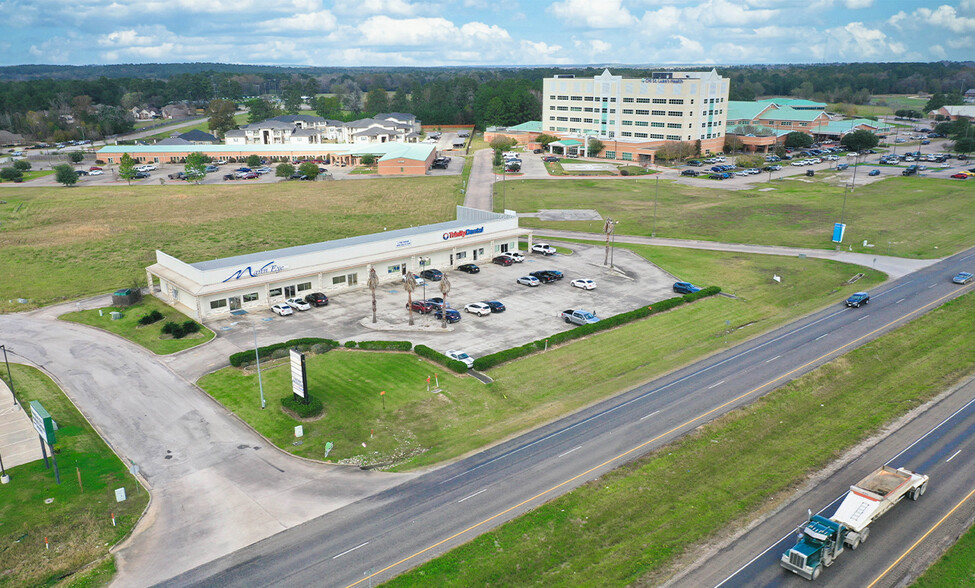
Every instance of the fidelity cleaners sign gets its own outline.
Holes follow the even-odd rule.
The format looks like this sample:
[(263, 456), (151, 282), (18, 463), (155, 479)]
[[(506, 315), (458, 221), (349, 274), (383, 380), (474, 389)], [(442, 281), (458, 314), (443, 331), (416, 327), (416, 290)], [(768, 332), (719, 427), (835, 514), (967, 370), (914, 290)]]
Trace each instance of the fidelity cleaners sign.
[(469, 229), (456, 231), (450, 231), (443, 233), (443, 239), (448, 240), (454, 238), (458, 238), (483, 233), (484, 226), (473, 229)]

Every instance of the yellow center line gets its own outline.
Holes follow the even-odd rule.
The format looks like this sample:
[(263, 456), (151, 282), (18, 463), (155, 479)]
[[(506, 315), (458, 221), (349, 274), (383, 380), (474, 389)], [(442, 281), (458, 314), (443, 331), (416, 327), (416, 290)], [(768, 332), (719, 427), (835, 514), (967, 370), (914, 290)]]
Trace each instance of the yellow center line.
[(488, 523), (526, 504), (553, 492), (572, 482), (625, 457), (679, 430), (705, 418), (712, 414), (794, 374), (883, 330), (893, 325), (940, 303), (944, 300), (956, 295), (958, 291), (953, 291), (913, 311), (891, 321), (858, 338), (851, 341), (765, 383), (683, 423), (591, 468), (510, 507), (490, 517), (472, 525), (413, 554), (403, 558), (345, 587), (352, 588), (401, 564), (411, 560), (456, 538)]
[(872, 582), (866, 588), (871, 588), (875, 585), (882, 579), (896, 566), (933, 532), (949, 517), (960, 507), (975, 494), (975, 488), (964, 498), (960, 501), (923, 535)]

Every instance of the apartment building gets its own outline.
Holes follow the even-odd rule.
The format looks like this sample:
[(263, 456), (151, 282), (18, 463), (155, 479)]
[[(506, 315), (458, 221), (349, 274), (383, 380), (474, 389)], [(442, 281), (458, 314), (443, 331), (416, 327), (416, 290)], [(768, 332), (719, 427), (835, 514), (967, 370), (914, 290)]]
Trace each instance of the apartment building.
[(590, 78), (579, 78), (572, 75), (559, 75), (543, 80), (542, 128), (544, 132), (563, 137), (585, 138), (596, 137), (607, 146), (601, 156), (616, 159), (636, 160), (652, 154), (656, 149), (668, 142), (701, 142), (701, 153), (722, 151), (725, 137), (729, 81), (714, 70), (707, 72), (657, 72), (646, 78), (638, 79), (615, 76), (605, 69), (602, 74)]

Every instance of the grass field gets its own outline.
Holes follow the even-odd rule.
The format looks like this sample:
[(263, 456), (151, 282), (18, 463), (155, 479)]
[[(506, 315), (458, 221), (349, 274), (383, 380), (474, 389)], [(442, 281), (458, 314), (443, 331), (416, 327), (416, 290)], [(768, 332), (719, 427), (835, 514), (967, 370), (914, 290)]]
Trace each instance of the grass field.
[[(362, 182), (294, 182), (259, 185), (198, 186), (190, 185), (53, 188), (4, 188), (2, 198), (8, 202), (0, 205), (0, 313), (100, 293), (145, 282), (145, 267), (154, 263), (156, 248), (191, 263), (204, 260), (316, 242), (454, 219), (456, 205), (462, 202), (457, 176), (378, 179)], [(8, 299), (29, 298), (30, 305), (10, 304)]]
[[(827, 177), (812, 182), (777, 180), (748, 190), (734, 191), (683, 185), (667, 180), (660, 181), (656, 210), (656, 235), (660, 237), (829, 249), (835, 246), (830, 239), (833, 223), (839, 221), (844, 202), (844, 187), (831, 185)], [(856, 251), (888, 254), (900, 257), (938, 258), (971, 245), (971, 236), (975, 231), (975, 216), (971, 215), (971, 187), (948, 179), (895, 177), (860, 187), (846, 198), (847, 243)], [(506, 182), (506, 207), (528, 213), (545, 208), (595, 208), (605, 217), (621, 220), (616, 230), (619, 234), (650, 236), (654, 222), (655, 179), (638, 179), (623, 181), (582, 180), (567, 182), (520, 180)], [(544, 221), (534, 218), (522, 218), (522, 226), (596, 232), (602, 230), (600, 221)], [(877, 246), (873, 249), (861, 246), (864, 239)]]
[[(39, 400), (58, 424), (56, 449), (62, 484), (56, 485), (53, 470), (45, 469), (43, 459), (7, 470), (12, 480), (0, 490), (0, 586), (37, 586), (53, 584), (55, 580), (107, 555), (108, 549), (131, 531), (148, 502), (148, 495), (128, 473), (126, 465), (115, 455), (53, 382), (44, 374), (31, 367), (11, 364), (15, 388), (20, 401)], [(115, 502), (115, 489), (124, 487), (128, 498), (122, 503)], [(50, 549), (45, 550), (44, 537), (49, 537)], [(113, 512), (118, 526), (113, 527), (110, 516)]]
[[(42, 177), (54, 174), (55, 172), (50, 169), (48, 170), (31, 170), (24, 172), (23, 177), (23, 181), (25, 182)], [(13, 183), (5, 180), (0, 180), (0, 183), (6, 182), (9, 183)]]
[[(146, 141), (159, 140), (169, 138), (175, 132), (182, 134), (195, 130), (200, 130), (206, 132), (210, 132), (209, 127), (209, 120), (205, 119), (194, 125), (186, 127), (182, 127), (175, 130), (171, 129), (160, 132), (142, 139)], [(246, 125), (248, 120), (248, 113), (236, 113), (234, 116), (235, 123), (239, 126)]]
[(920, 577), (912, 584), (912, 588), (933, 588), (971, 586), (975, 584), (975, 527), (972, 527), (934, 564)]
[[(169, 354), (196, 346), (211, 340), (215, 335), (211, 330), (201, 325), (201, 331), (176, 340), (169, 335), (162, 334), (161, 330), (163, 325), (170, 321), (182, 323), (190, 318), (153, 296), (147, 296), (140, 303), (127, 307), (109, 307), (62, 314), (59, 319), (97, 327), (121, 336), (159, 355)], [(142, 326), (138, 323), (139, 319), (156, 309), (164, 315), (163, 319), (150, 325)], [(122, 319), (112, 321), (111, 311), (122, 312)]]
[[(693, 558), (696, 544), (713, 538), (728, 525), (745, 526), (760, 509), (768, 509), (787, 496), (807, 478), (850, 447), (876, 433), (884, 424), (927, 401), (973, 372), (975, 365), (975, 337), (968, 320), (975, 312), (975, 295), (969, 294), (944, 306), (887, 335), (841, 357), (745, 407), (716, 420), (633, 463), (617, 469), (385, 584), (389, 586), (578, 586), (582, 577), (591, 586), (660, 585), (682, 554)], [(945, 576), (961, 582), (934, 583), (930, 586), (970, 586), (970, 575)], [(816, 444), (799, 431), (816, 431)], [(972, 553), (967, 544), (959, 557)]]
[[(883, 280), (882, 273), (828, 261), (635, 246), (634, 250), (671, 272), (703, 285), (716, 284), (739, 298), (714, 297), (494, 368), (488, 373), (496, 381), (486, 386), (472, 379), (452, 377), (411, 355), (336, 351), (308, 358), (309, 379), (326, 391), (324, 399), (343, 397), (343, 403), (323, 421), (306, 426), (304, 444), (297, 448), (290, 445), (295, 422), (281, 415), (277, 397), (290, 395), (288, 366), (265, 372), (265, 392), (270, 410), (259, 411), (256, 373), (227, 368), (200, 380), (199, 385), (284, 449), (304, 456), (320, 458), (324, 441), (337, 443), (331, 457), (346, 458), (360, 454), (361, 442), (367, 442), (370, 460), (402, 462), (396, 469), (412, 469), (442, 462), (565, 414), (752, 336)], [(425, 377), (434, 369), (448, 391), (432, 398), (425, 391)], [(378, 390), (387, 390), (387, 414), (379, 413)], [(854, 286), (841, 285), (859, 270), (868, 274)], [(383, 431), (382, 440), (368, 438), (368, 430)], [(331, 431), (334, 438), (318, 437), (319, 426)], [(782, 284), (771, 281), (773, 272), (783, 277)]]

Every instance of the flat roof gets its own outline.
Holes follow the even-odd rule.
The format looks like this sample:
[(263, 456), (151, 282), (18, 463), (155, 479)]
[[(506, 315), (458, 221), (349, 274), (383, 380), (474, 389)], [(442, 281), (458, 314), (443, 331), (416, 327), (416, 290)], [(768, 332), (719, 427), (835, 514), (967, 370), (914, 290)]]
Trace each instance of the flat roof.
[(270, 257), (283, 258), (311, 253), (315, 253), (395, 239), (402, 239), (426, 233), (437, 233), (469, 226), (476, 223), (508, 218), (507, 215), (457, 205), (457, 216), (455, 220), (364, 235), (323, 242), (211, 260), (187, 264), (201, 271), (233, 268), (266, 260)]

